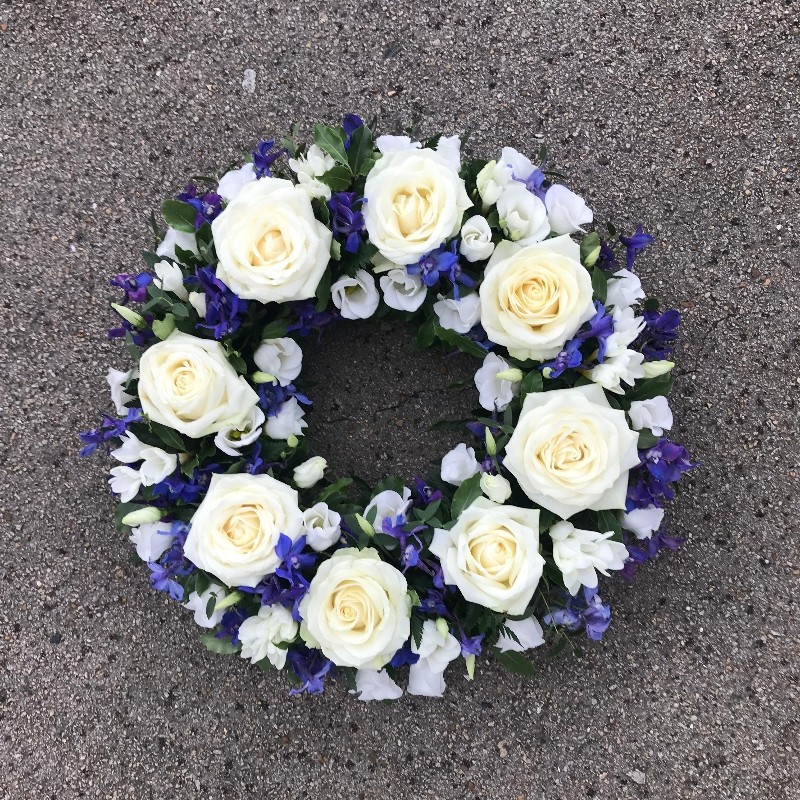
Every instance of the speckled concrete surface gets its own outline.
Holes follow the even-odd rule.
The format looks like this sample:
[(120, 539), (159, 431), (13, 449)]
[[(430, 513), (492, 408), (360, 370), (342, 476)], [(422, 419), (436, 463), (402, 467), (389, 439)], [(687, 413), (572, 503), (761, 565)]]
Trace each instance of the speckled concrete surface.
[[(798, 428), (800, 288), (798, 8), (791, 0), (729, 3), (633, 0), (527, 2), (261, 3), (227, 1), (4, 2), (0, 4), (0, 203), (3, 213), (0, 259), (0, 595), (0, 796), (10, 798), (453, 798), (577, 800), (581, 798), (738, 798), (784, 800), (800, 797), (798, 694)], [(227, 164), (263, 134), (282, 130), (290, 120), (332, 119), (344, 110), (380, 115), (388, 129), (414, 118), (425, 132), (474, 129), (473, 150), (492, 155), (506, 142), (532, 152), (542, 142), (603, 219), (645, 224), (661, 241), (640, 264), (648, 289), (686, 312), (675, 405), (680, 437), (705, 467), (691, 477), (671, 518), (672, 531), (690, 538), (684, 550), (644, 569), (631, 587), (615, 580), (603, 593), (616, 605), (615, 622), (603, 645), (586, 647), (584, 657), (540, 658), (538, 678), (528, 683), (486, 664), (471, 684), (455, 673), (444, 701), (409, 698), (390, 706), (353, 702), (338, 685), (321, 697), (290, 700), (283, 681), (203, 650), (190, 617), (148, 588), (145, 572), (112, 528), (101, 460), (78, 461), (74, 432), (89, 425), (105, 402), (102, 374), (125, 356), (106, 340), (109, 272), (133, 268), (147, 240), (146, 216), (189, 175)], [(445, 445), (419, 428), (433, 415), (457, 412), (464, 398), (443, 392), (461, 368), (398, 344), (398, 330), (353, 330), (333, 336), (308, 368), (333, 386), (318, 407), (314, 435), (341, 467), (410, 473)], [(254, 94), (241, 87), (246, 68), (256, 70)], [(353, 342), (369, 343), (362, 360), (353, 359)]]

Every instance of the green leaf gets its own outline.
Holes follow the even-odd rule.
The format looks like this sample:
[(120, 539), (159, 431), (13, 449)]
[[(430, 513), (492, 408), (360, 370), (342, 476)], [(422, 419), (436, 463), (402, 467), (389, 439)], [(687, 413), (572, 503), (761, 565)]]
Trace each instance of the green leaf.
[(543, 375), (538, 369), (534, 369), (526, 374), (521, 383), (520, 388), (520, 393), (523, 398), (528, 394), (543, 391)]
[(321, 124), (317, 124), (314, 129), (314, 140), (317, 145), (331, 156), (336, 161), (349, 169), (349, 164), (347, 152), (344, 145), (345, 140), (343, 129)]
[(193, 206), (178, 200), (170, 199), (164, 201), (162, 205), (162, 215), (169, 226), (179, 231), (186, 233), (195, 234), (195, 227), (194, 223), (196, 212)]
[(532, 663), (523, 653), (515, 651), (510, 651), (502, 652), (496, 648), (492, 648), (493, 655), (509, 672), (527, 677), (532, 677), (535, 673), (535, 669)]
[(596, 261), (598, 256), (601, 243), (599, 235), (593, 231), (582, 239), (580, 247), (580, 258), (582, 263), (588, 267), (592, 267)]
[(189, 315), (189, 312), (186, 306), (182, 303), (174, 303), (171, 310), (175, 318), (180, 319), (187, 319)]
[(163, 257), (158, 255), (154, 252), (148, 251), (142, 251), (141, 255), (143, 259), (147, 265), (149, 269), (153, 269), (155, 265), (164, 259)]
[(180, 452), (186, 452), (188, 448), (184, 440), (175, 430), (155, 421), (149, 421), (149, 427), (151, 432), (158, 436), (164, 444), (171, 448)]
[(607, 284), (607, 278), (604, 272), (599, 267), (594, 267), (591, 271), (591, 278), (594, 297), (602, 303), (605, 304), (607, 297), (607, 293), (608, 289)]
[(467, 354), (481, 358), (485, 357), (486, 353), (477, 343), (467, 337), (452, 330), (443, 327), (434, 321), (433, 323), (435, 336), (442, 341), (455, 347)]
[(647, 429), (642, 429), (639, 433), (637, 448), (641, 450), (653, 447), (660, 441), (662, 437), (657, 436)]
[(348, 477), (344, 477), (324, 488), (319, 494), (317, 500), (320, 502), (324, 502), (345, 489), (353, 483), (352, 479)]
[(374, 147), (372, 137), (372, 133), (367, 127), (363, 126), (356, 129), (351, 136), (350, 146), (348, 152), (349, 167), (353, 175), (366, 174), (374, 158)]
[(455, 493), (451, 506), (451, 517), (454, 521), (463, 511), (479, 497), (483, 495), (480, 486), (481, 473), (477, 473), (466, 480), (459, 486)]
[(656, 377), (645, 380), (640, 383), (634, 388), (625, 394), (625, 400), (629, 403), (632, 401), (638, 401), (650, 399), (662, 395), (667, 396), (671, 390), (673, 382), (671, 373), (666, 373)]
[(288, 319), (279, 319), (268, 323), (263, 329), (261, 335), (261, 340), (281, 338), (286, 335), (288, 327)]
[(331, 292), (330, 290), (332, 277), (330, 269), (326, 269), (316, 289), (315, 294), (317, 300), (316, 309), (317, 313), (324, 311), (327, 307), (331, 298)]
[(240, 648), (239, 644), (234, 645), (229, 639), (216, 638), (213, 632), (199, 637), (209, 651), (219, 654), (234, 654), (239, 652)]
[(151, 327), (154, 333), (158, 339), (162, 340), (166, 339), (175, 328), (175, 318), (172, 313), (168, 313), (162, 320), (154, 320)]
[(352, 180), (349, 168), (345, 166), (339, 165), (333, 167), (318, 178), (320, 181), (330, 187), (333, 192), (345, 191), (349, 188)]
[(605, 533), (612, 530), (617, 536), (621, 537), (621, 528), (616, 513), (610, 510), (602, 510), (597, 512), (598, 524), (598, 533)]
[(423, 349), (431, 346), (435, 340), (434, 321), (428, 318), (418, 329), (416, 339), (418, 346)]

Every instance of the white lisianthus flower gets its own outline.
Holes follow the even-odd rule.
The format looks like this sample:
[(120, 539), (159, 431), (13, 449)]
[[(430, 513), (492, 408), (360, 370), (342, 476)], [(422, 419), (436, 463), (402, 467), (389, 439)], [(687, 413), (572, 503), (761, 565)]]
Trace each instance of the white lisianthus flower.
[(212, 475), (208, 491), (192, 518), (184, 549), (185, 556), (198, 567), (212, 574), (229, 586), (255, 587), (265, 576), (273, 573), (281, 563), (275, 548), (282, 533), (294, 542), (302, 535), (303, 521), (295, 489), (265, 474), (216, 474)]
[(564, 345), (595, 312), (591, 279), (588, 272), (580, 262), (580, 247), (566, 235), (523, 247), (507, 241), (499, 242), (487, 266), (484, 280), (480, 287), (481, 321), (490, 340), (506, 347), (514, 358), (544, 360), (556, 356)]
[(422, 636), (418, 647), (412, 638), (411, 647), (412, 651), (420, 656), (419, 660), (409, 667), (408, 693), (415, 695), (433, 697), (441, 697), (446, 687), (443, 675), (447, 665), (461, 654), (461, 648), (458, 640), (448, 631), (445, 635), (433, 620), (426, 620), (423, 624)]
[(482, 497), (477, 499), (461, 513), (452, 529), (435, 529), (430, 551), (439, 557), (446, 583), (456, 585), (466, 600), (497, 611), (515, 615), (524, 613), (541, 578), (545, 561), (539, 553), (539, 510), (496, 504)]
[(139, 471), (127, 466), (118, 466), (113, 468), (109, 472), (109, 482), (111, 490), (120, 497), (120, 501), (124, 503), (131, 502), (138, 493), (141, 488), (141, 480)]
[(308, 546), (319, 552), (327, 549), (341, 538), (341, 515), (327, 506), (325, 502), (318, 502), (303, 512), (303, 524)]
[(502, 634), (498, 639), (496, 645), (501, 652), (515, 651), (520, 652), (540, 646), (545, 643), (542, 626), (536, 618), (532, 616), (522, 620), (506, 620), (504, 624), (519, 640), (516, 641), (506, 634)]
[(329, 261), (332, 231), (315, 218), (308, 194), (301, 188), (284, 179), (267, 178), (247, 183), (223, 211), (211, 223), (218, 260), (216, 276), (241, 298), (280, 303), (313, 297)]
[(176, 469), (178, 460), (176, 454), (167, 452), (158, 447), (146, 445), (142, 442), (131, 431), (126, 431), (122, 436), (122, 445), (111, 452), (112, 457), (123, 463), (130, 464), (139, 461), (143, 461), (139, 467), (139, 478), (142, 486), (151, 486), (162, 481)]
[(138, 557), (146, 562), (157, 561), (174, 542), (175, 537), (172, 533), (172, 522), (146, 523), (132, 528), (128, 540), (135, 545)]
[(365, 509), (364, 514), (365, 519), (369, 519), (373, 508), (377, 510), (372, 525), (376, 530), (380, 531), (384, 520), (388, 518), (393, 525), (398, 516), (404, 516), (411, 505), (411, 490), (404, 486), (402, 495), (392, 490), (384, 490), (373, 497)]
[(303, 489), (313, 487), (323, 476), (328, 463), (323, 457), (315, 456), (308, 459), (293, 469), (293, 481), (298, 487)]
[(469, 263), (488, 259), (494, 251), (494, 244), (492, 240), (492, 231), (486, 219), (481, 215), (476, 215), (469, 218), (461, 228), (461, 240), (459, 246), (459, 251)]
[(334, 304), (341, 312), (342, 317), (353, 320), (370, 318), (378, 308), (380, 297), (374, 278), (370, 273), (363, 269), (358, 269), (355, 277), (343, 276), (336, 280), (331, 286), (331, 297)]
[[(220, 584), (212, 583), (201, 595), (195, 591), (191, 592), (184, 607), (193, 612), (195, 624), (204, 628), (214, 628), (221, 620), (225, 613), (225, 608), (220, 609), (216, 607), (228, 594)], [(215, 607), (210, 617), (207, 613), (208, 604), (212, 597), (216, 597)]]
[(111, 452), (112, 457), (123, 463), (130, 464), (139, 461), (143, 459), (142, 451), (149, 447), (144, 443), (131, 431), (127, 431), (120, 436), (121, 445)]
[(483, 365), (475, 372), (474, 381), (479, 393), (479, 402), (482, 408), (492, 411), (504, 411), (510, 403), (514, 396), (519, 393), (520, 383), (497, 375), (509, 371), (510, 365), (504, 359), (494, 353), (490, 352), (484, 357)]
[(256, 664), (266, 658), (277, 669), (281, 669), (286, 665), (287, 649), (279, 647), (279, 644), (293, 640), (297, 634), (298, 626), (289, 610), (278, 604), (261, 606), (257, 615), (249, 617), (241, 623), (237, 635), (242, 645), (240, 656), (250, 660), (252, 664)]
[(254, 163), (248, 163), (240, 168), (228, 171), (220, 180), (217, 191), (219, 195), (229, 202), (236, 198), (243, 188), (248, 184), (257, 180)]
[(268, 417), (264, 426), (264, 432), (271, 438), (277, 440), (287, 440), (291, 436), (303, 436), (303, 430), (308, 424), (304, 418), (304, 411), (295, 397), (291, 397), (282, 404), (276, 415)]
[(123, 387), (131, 377), (132, 371), (123, 371), (112, 368), (109, 368), (106, 378), (110, 391), (111, 398), (117, 412), (121, 416), (125, 416), (128, 412), (126, 405), (135, 398), (128, 394), (124, 391)]
[(380, 277), (379, 281), (386, 305), (394, 309), (402, 311), (417, 311), (427, 297), (427, 288), (419, 276), (409, 274), (404, 267), (397, 267), (390, 270)]
[(473, 205), (466, 192), (463, 179), (459, 175), (460, 161), (458, 137), (441, 137), (436, 151), (427, 148), (419, 149), (408, 146), (404, 149), (394, 149), (384, 152), (367, 176), (364, 192), (367, 201), (364, 207), (364, 221), (370, 240), (385, 258), (399, 265), (412, 264), (459, 232), (464, 211)]
[(384, 155), (396, 152), (412, 149), (420, 149), (422, 146), (420, 142), (411, 140), (409, 136), (386, 135), (382, 135), (376, 138), (375, 143), (378, 150)]
[(309, 646), (321, 649), (324, 655), (338, 666), (379, 669), (388, 662), (409, 637), (411, 602), (405, 577), (398, 569), (381, 560), (375, 549), (344, 548), (336, 551), (330, 559), (322, 562), (299, 606), (299, 611), (302, 618), (301, 635)]
[(654, 398), (642, 401), (632, 401), (629, 411), (631, 425), (634, 430), (640, 430), (644, 428), (650, 429), (655, 436), (661, 436), (665, 430), (671, 429), (673, 424), (673, 415), (666, 397), (662, 395)]
[(169, 227), (162, 241), (156, 248), (156, 255), (176, 261), (179, 260), (176, 254), (176, 248), (190, 252), (195, 256), (199, 255), (195, 235), (194, 233), (185, 233)]
[(614, 273), (614, 277), (607, 282), (607, 290), (606, 307), (628, 308), (647, 296), (642, 288), (640, 280), (637, 275), (627, 269), (622, 269)]
[(235, 424), (245, 418), (258, 400), (258, 395), (230, 364), (221, 342), (194, 337), (176, 330), (165, 339), (146, 349), (141, 357), (138, 390), (143, 411), (149, 419), (174, 429), (193, 438), (199, 438)]
[(582, 226), (593, 222), (593, 213), (586, 204), (584, 199), (562, 185), (555, 184), (549, 187), (546, 193), (544, 202), (546, 207), (551, 229), (558, 234), (570, 234), (582, 230)]
[(367, 702), (372, 701), (397, 700), (402, 696), (403, 690), (392, 679), (385, 670), (365, 669), (358, 669), (355, 677), (356, 689), (350, 691), (357, 694), (359, 700)]
[(622, 383), (633, 386), (636, 380), (643, 377), (644, 373), (642, 368), (643, 356), (640, 352), (625, 348), (614, 351), (611, 355), (607, 352), (602, 364), (598, 364), (586, 373), (590, 380), (611, 392), (618, 394), (624, 394), (625, 390)]
[(235, 425), (224, 428), (217, 432), (214, 441), (215, 446), (224, 453), (235, 457), (240, 455), (239, 450), (256, 441), (262, 433), (262, 427), (265, 421), (265, 414), (259, 406), (253, 406), (248, 415), (241, 421)]
[(288, 162), (289, 166), (296, 174), (300, 183), (312, 197), (324, 197), (328, 200), (331, 196), (331, 188), (317, 179), (335, 166), (335, 160), (317, 145), (312, 143), (304, 155), (296, 159), (290, 158)]
[(479, 472), (481, 468), (475, 456), (475, 449), (461, 442), (443, 457), (441, 463), (441, 476), (442, 480), (458, 487), (467, 479)]
[(614, 531), (603, 533), (575, 528), (569, 521), (557, 522), (550, 530), (549, 534), (553, 542), (553, 558), (562, 573), (566, 588), (573, 596), (578, 593), (582, 585), (595, 589), (598, 584), (597, 571), (608, 577), (608, 571), (622, 569), (628, 556), (628, 552), (624, 544), (611, 540)]
[(207, 305), (206, 296), (204, 292), (190, 292), (188, 296), (188, 301), (195, 310), (200, 318), (204, 319), (206, 315)]
[(536, 503), (565, 519), (582, 510), (623, 509), (625, 504), (629, 470), (639, 464), (637, 445), (639, 436), (629, 428), (624, 412), (611, 407), (602, 389), (596, 385), (527, 394), (515, 429), (506, 447), (505, 467), (512, 473), (527, 496)]
[(515, 182), (503, 190), (497, 202), (497, 210), (501, 226), (509, 239), (521, 245), (533, 244), (544, 240), (550, 232), (550, 227), (544, 203), (521, 183)]
[(527, 156), (522, 154), (514, 148), (510, 147), (504, 147), (501, 152), (501, 156), (500, 161), (511, 169), (514, 178), (519, 181), (527, 181), (536, 168)]
[(433, 309), (437, 316), (439, 324), (444, 328), (463, 334), (467, 333), (481, 320), (481, 303), (480, 296), (476, 293), (462, 295), (461, 299), (457, 300), (439, 295), (439, 300), (433, 305)]
[(641, 509), (635, 509), (621, 515), (620, 523), (623, 528), (630, 531), (635, 535), (637, 539), (649, 539), (660, 528), (664, 518), (664, 509), (652, 505)]
[(254, 354), (253, 359), (259, 370), (275, 377), (280, 386), (286, 386), (297, 378), (301, 371), (303, 354), (302, 350), (295, 340), (290, 337), (267, 339), (262, 341)]
[(496, 203), (504, 189), (513, 182), (512, 168), (502, 161), (491, 160), (480, 171), (476, 177), (476, 186), (484, 206), (488, 207)]
[(506, 478), (501, 475), (494, 475), (487, 473), (483, 473), (480, 479), (480, 486), (481, 490), (486, 497), (493, 502), (498, 503), (503, 503), (511, 496), (512, 490), (510, 483)]
[(183, 300), (187, 300), (189, 296), (189, 292), (184, 285), (184, 278), (182, 270), (178, 265), (166, 260), (163, 260), (154, 265), (154, 270), (156, 277), (153, 282), (155, 286), (165, 291), (171, 292)]

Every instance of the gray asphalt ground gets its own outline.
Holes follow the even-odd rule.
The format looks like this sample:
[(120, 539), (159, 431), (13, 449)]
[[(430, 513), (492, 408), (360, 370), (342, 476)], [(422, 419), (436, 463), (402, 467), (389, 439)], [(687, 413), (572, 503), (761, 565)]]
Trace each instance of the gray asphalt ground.
[[(581, 798), (736, 798), (786, 800), (800, 797), (798, 694), (798, 429), (800, 288), (798, 6), (789, 0), (716, 3), (673, 0), (530, 2), (257, 3), (231, 0), (66, 2), (0, 2), (0, 392), (0, 795), (4, 798), (454, 798), (574, 800)], [(702, 463), (670, 515), (671, 531), (689, 538), (684, 549), (645, 568), (631, 586), (614, 580), (604, 590), (617, 612), (604, 644), (587, 646), (583, 656), (539, 657), (537, 678), (527, 682), (484, 663), (471, 684), (454, 669), (442, 701), (408, 697), (392, 705), (355, 703), (338, 684), (318, 698), (289, 698), (284, 680), (204, 650), (190, 616), (148, 586), (146, 571), (113, 528), (102, 459), (79, 461), (75, 436), (107, 405), (103, 376), (109, 364), (125, 365), (123, 350), (106, 341), (110, 273), (137, 268), (139, 251), (149, 245), (146, 216), (190, 176), (227, 165), (263, 135), (282, 131), (292, 121), (334, 120), (344, 110), (379, 116), (389, 131), (415, 118), (423, 132), (474, 130), (472, 152), (495, 155), (505, 143), (533, 153), (543, 141), (576, 190), (587, 195), (599, 218), (648, 227), (660, 242), (639, 264), (648, 290), (686, 313), (675, 397), (677, 436)], [(445, 389), (464, 369), (431, 353), (415, 354), (403, 330), (356, 326), (338, 331), (308, 361), (308, 375), (321, 385), (312, 434), (338, 469), (411, 474), (442, 453), (447, 442), (424, 431), (429, 421), (468, 409), (470, 400)], [(256, 71), (254, 94), (241, 86), (246, 69)]]

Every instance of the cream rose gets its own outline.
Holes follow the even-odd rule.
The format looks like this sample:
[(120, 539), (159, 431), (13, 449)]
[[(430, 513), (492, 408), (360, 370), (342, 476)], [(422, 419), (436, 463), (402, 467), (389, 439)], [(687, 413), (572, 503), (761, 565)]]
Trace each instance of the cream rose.
[(200, 568), (209, 572), (229, 586), (255, 587), (265, 576), (274, 572), (281, 562), (274, 549), (282, 533), (295, 542), (303, 532), (303, 517), (298, 505), (297, 491), (268, 475), (230, 474), (213, 474), (207, 493), (191, 520), (191, 524), (184, 548), (185, 556)]
[(580, 247), (566, 235), (522, 247), (506, 240), (499, 243), (487, 265), (484, 280), (480, 288), (481, 322), (490, 340), (506, 347), (514, 358), (542, 360), (556, 356), (563, 346), (594, 313), (592, 284), (589, 272), (580, 264)]
[(238, 375), (228, 361), (224, 349), (219, 342), (195, 337), (175, 330), (168, 337), (145, 350), (140, 360), (138, 392), (144, 413), (153, 421), (163, 424), (193, 438), (199, 438), (237, 424), (247, 417), (258, 401), (258, 395), (242, 376)]
[(545, 562), (539, 552), (539, 510), (497, 504), (484, 498), (478, 498), (460, 515), (451, 530), (436, 529), (430, 549), (440, 559), (445, 581), (448, 585), (455, 584), (466, 600), (497, 611), (515, 615), (522, 614), (528, 605), (541, 578)]
[(317, 647), (338, 666), (379, 669), (385, 665), (409, 637), (411, 600), (404, 575), (394, 567), (382, 561), (376, 550), (369, 548), (362, 550), (347, 548), (336, 551), (330, 559), (322, 563), (299, 607), (302, 620), (301, 635), (310, 646)]
[(225, 209), (211, 224), (218, 261), (216, 276), (242, 298), (268, 302), (285, 302), (313, 297), (329, 260), (332, 232), (314, 217), (310, 199), (306, 191), (286, 180), (274, 178), (264, 178), (246, 184)]
[(364, 208), (365, 225), (371, 241), (384, 257), (397, 264), (404, 265), (415, 263), (423, 256), (459, 232), (464, 211), (472, 206), (459, 173), (459, 140), (455, 137), (444, 137), (437, 150), (409, 148), (385, 152), (367, 176), (364, 193), (367, 201)]
[(565, 519), (582, 510), (624, 509), (629, 470), (639, 463), (637, 448), (638, 434), (630, 430), (623, 411), (611, 408), (602, 389), (597, 384), (572, 388), (529, 394), (526, 398), (516, 427), (506, 447), (505, 467), (510, 470), (525, 493), (535, 502)]

